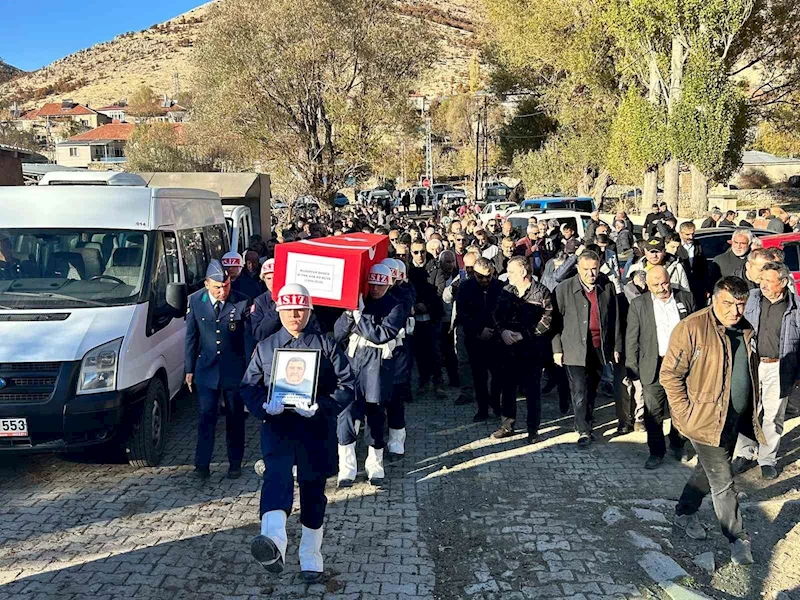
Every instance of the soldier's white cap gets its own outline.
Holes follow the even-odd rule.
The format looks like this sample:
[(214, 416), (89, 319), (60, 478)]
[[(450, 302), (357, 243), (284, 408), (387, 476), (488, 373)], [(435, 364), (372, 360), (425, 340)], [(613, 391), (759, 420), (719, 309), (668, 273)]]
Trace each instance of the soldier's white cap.
[(279, 292), (276, 301), (276, 310), (281, 311), (281, 310), (306, 309), (310, 310), (313, 309), (312, 299), (310, 294), (306, 287), (296, 283), (284, 285)]
[(397, 269), (396, 261), (391, 258), (387, 258), (382, 260), (380, 264), (387, 266), (390, 269), (393, 282), (400, 279), (400, 275)]
[(275, 265), (275, 260), (273, 257), (272, 259), (268, 259), (262, 264), (260, 274), (262, 275), (267, 274), (274, 273)]
[(234, 267), (243, 267), (243, 260), (241, 255), (236, 252), (229, 252), (224, 254), (221, 261), (223, 266), (227, 268)]
[(392, 276), (391, 270), (388, 266), (381, 264), (376, 264), (371, 267), (367, 280), (368, 284), (379, 285), (390, 285)]
[(400, 281), (407, 281), (407, 275), (406, 277), (407, 272), (405, 263), (401, 260), (397, 259), (393, 259), (396, 263)]

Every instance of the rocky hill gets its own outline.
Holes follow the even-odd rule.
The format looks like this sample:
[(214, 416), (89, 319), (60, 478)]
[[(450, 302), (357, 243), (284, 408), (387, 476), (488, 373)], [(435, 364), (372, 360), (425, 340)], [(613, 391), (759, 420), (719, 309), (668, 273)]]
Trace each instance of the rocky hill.
[(25, 72), (21, 70), (0, 60), (0, 84), (4, 83), (24, 73)]
[[(182, 91), (193, 90), (192, 50), (207, 19), (211, 2), (170, 20), (141, 31), (124, 33), (111, 40), (74, 53), (34, 72), (18, 75), (12, 80), (2, 84), (2, 63), (0, 63), (0, 100), (15, 101), (23, 107), (33, 107), (67, 98), (94, 107), (102, 106), (130, 96), (140, 86), (147, 84), (158, 94), (174, 96), (176, 87)], [(475, 28), (482, 15), (481, 0), (406, 0), (397, 4), (400, 13), (410, 16), (422, 16), (431, 22), (435, 36), (443, 41), (441, 58), (415, 91), (430, 95), (451, 93), (468, 81), (468, 63), (476, 48)]]

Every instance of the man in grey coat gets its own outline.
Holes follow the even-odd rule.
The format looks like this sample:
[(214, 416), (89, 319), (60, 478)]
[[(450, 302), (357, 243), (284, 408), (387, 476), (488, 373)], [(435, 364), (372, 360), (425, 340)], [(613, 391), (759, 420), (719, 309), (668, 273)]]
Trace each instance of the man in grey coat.
[(734, 474), (741, 473), (758, 463), (763, 478), (769, 480), (777, 478), (777, 455), (782, 434), (788, 398), (800, 374), (800, 298), (790, 291), (791, 272), (785, 264), (778, 262), (768, 262), (761, 270), (758, 288), (751, 290), (745, 309), (745, 317), (755, 329), (759, 359), (758, 372), (758, 383), (764, 412), (762, 429), (767, 442), (762, 444), (740, 433), (737, 441), (732, 466)]

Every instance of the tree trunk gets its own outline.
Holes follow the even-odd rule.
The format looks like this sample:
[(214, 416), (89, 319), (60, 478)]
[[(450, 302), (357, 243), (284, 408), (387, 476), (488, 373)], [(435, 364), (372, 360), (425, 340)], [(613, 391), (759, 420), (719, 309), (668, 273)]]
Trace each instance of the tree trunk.
[(603, 196), (610, 183), (610, 173), (604, 169), (600, 171), (596, 180), (591, 194), (595, 201), (595, 205), (600, 209), (602, 206)]
[(594, 170), (591, 168), (585, 168), (583, 175), (578, 187), (578, 196), (588, 196), (594, 182)]
[(691, 217), (696, 218), (705, 214), (708, 210), (708, 178), (699, 168), (692, 164), (691, 167), (692, 186), (691, 203)]
[(643, 214), (649, 213), (652, 205), (657, 203), (658, 181), (658, 167), (647, 170), (644, 174), (642, 205)]
[[(668, 113), (671, 117), (681, 97), (685, 50), (683, 45), (677, 36), (672, 38), (671, 53), (670, 76), (670, 87), (667, 102)], [(678, 215), (679, 205), (680, 183), (679, 166), (677, 158), (673, 157), (664, 165), (664, 200), (676, 216)]]
[(679, 164), (676, 158), (672, 158), (664, 164), (664, 202), (666, 202), (669, 208), (677, 218), (679, 207)]

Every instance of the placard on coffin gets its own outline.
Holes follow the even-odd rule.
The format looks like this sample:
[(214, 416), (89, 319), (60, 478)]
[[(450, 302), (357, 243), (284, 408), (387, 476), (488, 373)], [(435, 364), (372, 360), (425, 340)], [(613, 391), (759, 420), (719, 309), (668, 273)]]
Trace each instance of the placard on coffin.
[(367, 275), (371, 266), (382, 261), (388, 256), (389, 238), (385, 235), (355, 233), (279, 244), (275, 249), (275, 262), (273, 299), (284, 285), (292, 283), (302, 284), (310, 291), (314, 305), (334, 307), (353, 310), (358, 309), (358, 293), (367, 294)]

